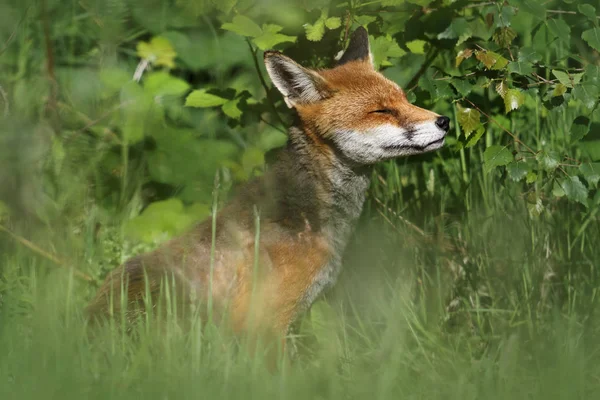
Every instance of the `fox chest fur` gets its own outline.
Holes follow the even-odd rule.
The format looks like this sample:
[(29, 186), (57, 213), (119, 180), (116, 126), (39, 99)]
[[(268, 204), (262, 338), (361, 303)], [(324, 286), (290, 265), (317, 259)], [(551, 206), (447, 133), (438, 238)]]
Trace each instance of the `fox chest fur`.
[[(377, 72), (372, 66), (367, 33), (362, 27), (354, 32), (348, 47), (335, 69), (317, 71), (306, 69), (278, 52), (265, 52), (265, 63), (272, 81), (299, 117), (299, 126), (290, 129), (288, 143), (262, 177), (248, 184), (211, 220), (205, 221), (186, 234), (167, 243), (153, 252), (133, 258), (108, 276), (87, 310), (94, 315), (110, 315), (118, 305), (140, 302), (147, 292), (156, 298), (165, 287), (164, 276), (170, 277), (183, 302), (204, 301), (211, 303), (216, 315), (232, 324), (235, 331), (260, 331), (283, 336), (297, 316), (308, 308), (323, 291), (334, 284), (340, 272), (343, 254), (355, 224), (362, 211), (373, 165), (380, 161), (435, 150), (442, 146), (449, 127), (449, 119), (410, 104), (400, 88)], [(213, 236), (213, 221), (217, 225)]]

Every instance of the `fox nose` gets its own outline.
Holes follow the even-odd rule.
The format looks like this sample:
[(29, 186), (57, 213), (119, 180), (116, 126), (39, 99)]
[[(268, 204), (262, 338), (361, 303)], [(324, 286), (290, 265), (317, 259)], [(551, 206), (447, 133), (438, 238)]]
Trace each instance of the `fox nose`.
[(442, 116), (438, 117), (435, 123), (437, 124), (435, 125), (444, 131), (447, 133), (450, 127), (450, 118), (445, 116)]

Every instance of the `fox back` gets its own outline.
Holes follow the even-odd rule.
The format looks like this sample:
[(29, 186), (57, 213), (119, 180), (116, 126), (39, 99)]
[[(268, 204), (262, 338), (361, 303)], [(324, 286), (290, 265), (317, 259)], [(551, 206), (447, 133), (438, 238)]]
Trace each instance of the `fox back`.
[[(297, 113), (299, 125), (290, 128), (288, 143), (264, 175), (246, 184), (230, 202), (215, 216), (216, 233), (213, 241), (211, 218), (182, 236), (166, 243), (153, 252), (134, 257), (108, 276), (88, 308), (93, 317), (111, 316), (123, 305), (142, 304), (147, 293), (155, 300), (165, 286), (163, 277), (168, 276), (183, 303), (210, 301), (215, 316), (238, 332), (249, 332), (283, 337), (294, 320), (313, 303), (318, 296), (334, 284), (340, 271), (343, 252), (363, 207), (372, 166), (381, 161), (434, 150), (442, 147), (450, 119), (410, 104), (401, 88), (373, 68), (366, 29), (358, 28), (353, 34), (347, 49), (335, 68), (315, 71), (305, 68), (279, 52), (265, 51), (265, 64), (271, 80), (283, 96), (287, 105)], [(261, 226), (255, 225), (257, 211)]]

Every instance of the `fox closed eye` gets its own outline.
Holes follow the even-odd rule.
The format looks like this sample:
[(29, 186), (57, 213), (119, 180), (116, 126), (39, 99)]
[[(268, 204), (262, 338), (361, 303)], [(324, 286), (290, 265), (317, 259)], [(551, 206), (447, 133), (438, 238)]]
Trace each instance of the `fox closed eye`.
[(369, 113), (391, 114), (394, 114), (394, 110), (388, 109), (379, 109), (377, 110), (372, 111)]

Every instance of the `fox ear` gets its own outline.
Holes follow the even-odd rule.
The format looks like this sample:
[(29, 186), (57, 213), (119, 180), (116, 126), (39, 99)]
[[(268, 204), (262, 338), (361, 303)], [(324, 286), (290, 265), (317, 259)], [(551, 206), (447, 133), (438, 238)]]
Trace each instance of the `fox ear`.
[(327, 97), (329, 93), (327, 85), (324, 79), (316, 73), (299, 65), (291, 59), (276, 51), (268, 51), (264, 53), (264, 58), (267, 71), (272, 81), (284, 97), (287, 105), (291, 108), (297, 105), (314, 103)]
[(368, 34), (364, 27), (360, 26), (353, 33), (350, 39), (350, 41), (346, 50), (338, 61), (339, 66), (351, 61), (362, 61), (372, 63), (372, 55), (370, 48)]

